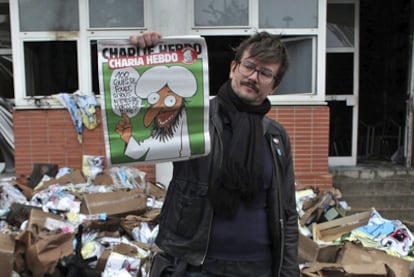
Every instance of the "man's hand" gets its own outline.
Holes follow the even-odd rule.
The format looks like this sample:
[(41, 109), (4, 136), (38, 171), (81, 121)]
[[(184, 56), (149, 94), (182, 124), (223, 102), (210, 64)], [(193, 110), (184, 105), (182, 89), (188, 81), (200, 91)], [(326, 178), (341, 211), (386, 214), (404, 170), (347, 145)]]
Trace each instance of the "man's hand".
[(120, 136), (122, 140), (126, 143), (128, 143), (132, 135), (132, 127), (130, 121), (130, 119), (127, 114), (123, 113), (122, 114), (123, 120), (119, 120), (116, 127), (116, 131)]
[(138, 46), (141, 48), (150, 47), (155, 45), (158, 44), (162, 36), (161, 33), (154, 31), (146, 31), (141, 34), (135, 35), (131, 35), (129, 38), (130, 43)]

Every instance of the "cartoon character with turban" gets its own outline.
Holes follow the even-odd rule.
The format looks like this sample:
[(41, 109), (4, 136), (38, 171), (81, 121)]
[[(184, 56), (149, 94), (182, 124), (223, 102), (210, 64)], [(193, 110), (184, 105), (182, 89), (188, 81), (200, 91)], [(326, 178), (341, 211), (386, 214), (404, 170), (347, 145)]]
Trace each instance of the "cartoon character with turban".
[(132, 129), (131, 120), (126, 114), (122, 114), (123, 120), (119, 121), (116, 127), (116, 131), (126, 144), (125, 155), (134, 159), (157, 160), (164, 160), (182, 157), (188, 157), (191, 153), (188, 135), (187, 116), (185, 106), (186, 98), (193, 96), (197, 90), (197, 84), (196, 79), (192, 72), (185, 68), (180, 66), (156, 66), (144, 72), (138, 81), (136, 87), (136, 93), (141, 99), (146, 99), (151, 106), (147, 110), (144, 115), (143, 124), (147, 129), (152, 123), (151, 136), (141, 141), (137, 141), (132, 135)]

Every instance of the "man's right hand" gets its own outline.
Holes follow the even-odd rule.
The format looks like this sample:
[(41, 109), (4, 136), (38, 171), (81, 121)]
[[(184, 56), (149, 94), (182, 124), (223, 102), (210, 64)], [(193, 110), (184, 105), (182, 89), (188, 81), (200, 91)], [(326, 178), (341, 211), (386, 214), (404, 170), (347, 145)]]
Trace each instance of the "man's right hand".
[(130, 43), (138, 46), (141, 48), (150, 47), (155, 45), (158, 44), (162, 36), (160, 32), (152, 31), (146, 31), (142, 33), (137, 35), (131, 35), (129, 38)]

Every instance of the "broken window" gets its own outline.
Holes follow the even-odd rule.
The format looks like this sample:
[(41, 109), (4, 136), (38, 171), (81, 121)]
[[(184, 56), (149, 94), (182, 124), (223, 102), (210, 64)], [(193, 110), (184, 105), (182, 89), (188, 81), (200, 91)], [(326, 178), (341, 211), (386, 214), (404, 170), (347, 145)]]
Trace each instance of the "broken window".
[[(12, 13), (19, 25), (16, 35), (19, 43), (13, 48), (20, 70), (15, 74), (19, 80), (15, 89), (17, 94), (16, 101), (17, 105), (36, 103), (38, 97), (42, 98), (42, 103), (48, 104), (51, 95), (61, 93), (72, 93), (78, 90), (86, 92), (94, 91), (95, 95), (99, 93), (97, 78), (98, 71), (96, 61), (96, 37), (103, 39), (109, 39), (129, 36), (140, 28), (144, 28), (144, 0), (125, 0), (121, 1), (107, 0), (90, 0), (86, 1), (74, 0), (19, 0), (10, 4)], [(2, 66), (0, 62), (0, 71)]]
[(42, 42), (24, 42), (26, 85), (26, 92), (27, 96), (42, 96), (60, 93), (62, 92), (71, 93), (78, 89), (78, 71), (77, 56), (76, 41), (46, 41)]
[(9, 3), (0, 3), (0, 97), (9, 98), (14, 98), (13, 77), (13, 69), (11, 43), (10, 18), (9, 13)]

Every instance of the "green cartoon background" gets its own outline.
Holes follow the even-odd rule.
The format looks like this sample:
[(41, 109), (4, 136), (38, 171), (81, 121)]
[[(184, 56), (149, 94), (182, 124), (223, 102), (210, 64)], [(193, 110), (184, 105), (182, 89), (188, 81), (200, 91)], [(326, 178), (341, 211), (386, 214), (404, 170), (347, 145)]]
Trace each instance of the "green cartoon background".
[[(204, 91), (203, 68), (202, 60), (198, 60), (190, 65), (178, 64), (190, 70), (195, 76), (197, 83), (197, 91), (194, 96), (185, 98), (190, 144), (191, 152), (191, 156), (196, 156), (205, 154), (204, 119), (204, 93), (208, 93), (208, 91)], [(138, 162), (144, 160), (135, 160), (124, 155), (126, 144), (115, 131), (118, 121), (124, 119), (113, 112), (112, 107), (111, 100), (110, 83), (113, 70), (109, 69), (107, 63), (103, 63), (103, 72), (105, 107), (105, 113), (108, 131), (109, 151), (111, 156), (110, 160), (112, 164), (118, 164)], [(149, 137), (152, 129), (152, 124), (147, 129), (143, 124), (143, 118), (146, 111), (149, 106), (147, 99), (142, 99), (142, 107), (136, 116), (131, 117), (132, 131), (133, 136), (136, 140), (140, 141)], [(137, 70), (140, 76), (152, 66), (142, 66), (133, 69)], [(164, 64), (169, 66), (177, 64)]]

